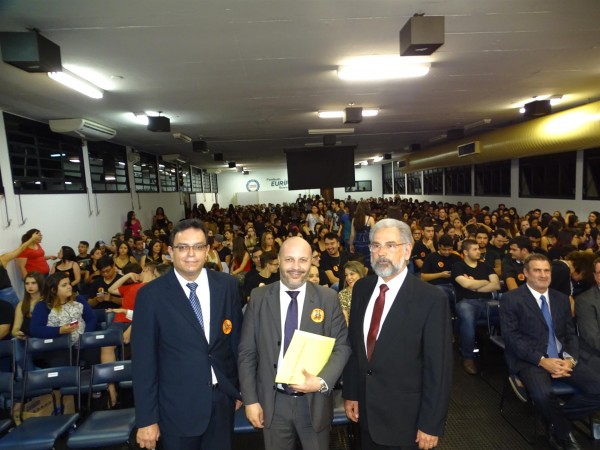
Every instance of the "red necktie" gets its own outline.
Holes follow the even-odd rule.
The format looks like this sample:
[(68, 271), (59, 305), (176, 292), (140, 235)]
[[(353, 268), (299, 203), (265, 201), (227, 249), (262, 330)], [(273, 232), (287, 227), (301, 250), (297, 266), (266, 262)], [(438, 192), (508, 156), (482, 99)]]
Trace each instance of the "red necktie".
[(380, 327), (381, 319), (384, 307), (385, 301), (385, 294), (389, 289), (385, 283), (380, 286), (380, 292), (375, 302), (367, 339), (367, 357), (370, 362), (372, 356), (379, 331)]

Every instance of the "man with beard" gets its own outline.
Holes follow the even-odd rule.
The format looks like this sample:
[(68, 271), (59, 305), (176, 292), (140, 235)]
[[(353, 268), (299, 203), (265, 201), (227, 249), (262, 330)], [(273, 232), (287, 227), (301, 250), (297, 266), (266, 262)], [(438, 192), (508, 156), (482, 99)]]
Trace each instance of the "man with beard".
[(435, 447), (444, 430), (450, 397), (452, 365), (451, 328), (449, 304), (442, 290), (420, 280), (408, 272), (406, 266), (411, 254), (413, 242), (409, 225), (394, 219), (385, 219), (378, 222), (370, 231), (370, 244), (372, 267), (377, 276), (370, 276), (357, 281), (353, 288), (349, 328), (349, 337), (352, 353), (344, 371), (343, 395), (347, 417), (360, 425), (362, 450), (399, 449), (430, 449)]
[[(254, 427), (263, 429), (265, 450), (294, 450), (297, 435), (305, 450), (327, 450), (329, 446), (329, 431), (333, 416), (333, 402), (332, 391), (348, 359), (350, 353), (344, 316), (335, 292), (330, 289), (307, 282), (311, 261), (311, 247), (303, 238), (292, 237), (283, 242), (279, 254), (280, 282), (253, 289), (245, 315), (239, 349), (238, 365), (241, 391), (247, 418)], [(283, 385), (275, 383), (276, 374), (295, 329), (335, 338), (335, 344), (330, 358), (319, 374), (310, 374), (304, 370), (304, 383), (296, 385)]]
[(321, 268), (327, 275), (331, 288), (337, 291), (341, 291), (344, 286), (344, 272), (343, 267), (349, 259), (348, 253), (344, 250), (340, 248), (339, 238), (337, 234), (330, 232), (324, 236), (326, 251), (321, 254)]

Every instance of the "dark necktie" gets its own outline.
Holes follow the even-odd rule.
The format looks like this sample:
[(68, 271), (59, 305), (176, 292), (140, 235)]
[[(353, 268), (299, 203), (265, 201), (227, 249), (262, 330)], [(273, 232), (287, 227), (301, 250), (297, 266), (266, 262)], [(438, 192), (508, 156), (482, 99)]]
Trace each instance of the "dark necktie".
[(190, 295), (189, 297), (190, 303), (194, 311), (198, 321), (203, 331), (204, 331), (204, 324), (202, 311), (200, 303), (198, 298), (196, 294), (196, 290), (199, 284), (191, 282), (185, 285), (190, 289)]
[(381, 319), (385, 303), (385, 294), (389, 289), (385, 283), (380, 286), (380, 292), (375, 302), (374, 308), (368, 333), (367, 338), (367, 357), (370, 362), (372, 356), (379, 331), (380, 327)]
[(295, 330), (298, 328), (298, 305), (297, 298), (300, 291), (285, 291), (291, 298), (287, 311), (284, 328), (284, 355), (288, 348)]
[(558, 358), (558, 352), (551, 314), (549, 309), (548, 304), (544, 295), (540, 296), (541, 306), (541, 310), (545, 320), (548, 327), (548, 338), (547, 353), (549, 358)]

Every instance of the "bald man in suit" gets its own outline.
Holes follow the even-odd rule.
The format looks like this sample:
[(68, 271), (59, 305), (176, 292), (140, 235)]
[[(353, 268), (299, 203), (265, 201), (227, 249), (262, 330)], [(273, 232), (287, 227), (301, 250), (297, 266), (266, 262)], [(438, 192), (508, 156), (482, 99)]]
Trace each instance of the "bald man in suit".
[[(329, 430), (333, 417), (332, 389), (339, 378), (350, 353), (347, 341), (347, 328), (336, 293), (330, 289), (307, 282), (312, 254), (310, 245), (303, 238), (291, 237), (284, 242), (279, 252), (280, 282), (254, 289), (245, 314), (239, 349), (238, 368), (242, 398), (248, 419), (254, 427), (263, 429), (266, 450), (294, 450), (297, 435), (305, 450), (327, 450), (329, 446)], [(287, 331), (292, 315), (297, 319), (294, 328), (336, 339), (332, 354), (325, 366), (317, 375), (304, 372), (305, 378), (303, 384), (286, 386), (275, 383), (277, 369), (282, 363), (285, 346), (290, 337)]]

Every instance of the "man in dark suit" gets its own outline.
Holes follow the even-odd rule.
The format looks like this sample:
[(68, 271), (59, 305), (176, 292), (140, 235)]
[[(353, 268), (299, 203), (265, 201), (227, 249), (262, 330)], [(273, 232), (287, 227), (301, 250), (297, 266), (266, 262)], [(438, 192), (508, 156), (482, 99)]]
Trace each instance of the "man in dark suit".
[[(239, 350), (238, 364), (242, 397), (248, 418), (254, 427), (263, 429), (266, 450), (294, 450), (296, 433), (305, 450), (327, 450), (329, 446), (329, 431), (333, 416), (333, 406), (332, 391), (349, 357), (350, 349), (347, 340), (347, 328), (336, 293), (331, 289), (307, 282), (311, 261), (311, 246), (301, 237), (292, 237), (285, 240), (279, 252), (280, 282), (257, 288), (252, 291), (245, 315)], [(334, 350), (324, 368), (317, 374), (304, 373), (305, 379), (303, 384), (286, 386), (275, 383), (277, 368), (282, 364), (284, 352), (295, 329), (335, 338)], [(287, 326), (292, 323), (291, 329)]]
[[(584, 417), (600, 409), (600, 374), (593, 371), (583, 362), (578, 361), (579, 355), (578, 340), (571, 315), (569, 300), (564, 294), (549, 288), (551, 280), (551, 266), (547, 257), (540, 254), (531, 254), (525, 261), (523, 267), (526, 283), (502, 296), (500, 311), (502, 333), (506, 344), (505, 356), (508, 364), (510, 373), (519, 377), (536, 407), (551, 426), (549, 438), (551, 448), (575, 450), (580, 448), (570, 431), (572, 427), (569, 420)], [(578, 391), (561, 407), (558, 399), (551, 391), (551, 381), (558, 378), (565, 383), (573, 385)]]
[(235, 403), (239, 396), (237, 369), (237, 350), (242, 321), (241, 304), (236, 279), (230, 275), (204, 269), (207, 253), (206, 231), (203, 222), (192, 219), (179, 222), (172, 231), (169, 252), (173, 262), (174, 269), (143, 287), (138, 293), (132, 332), (133, 372), (138, 444), (143, 448), (154, 449), (159, 438), (164, 450), (230, 450)]
[(360, 424), (362, 450), (430, 449), (435, 447), (444, 430), (450, 397), (452, 366), (451, 325), (449, 305), (444, 292), (408, 273), (406, 266), (411, 255), (413, 239), (408, 225), (395, 219), (384, 219), (377, 223), (370, 231), (370, 244), (372, 267), (377, 277), (372, 276), (359, 280), (353, 288), (349, 327), (349, 337), (352, 353), (343, 375), (343, 392), (346, 413), (349, 419)]
[(581, 359), (587, 363), (595, 372), (600, 373), (600, 258), (595, 258), (593, 265), (593, 271), (596, 285), (575, 298), (575, 314), (577, 321), (580, 339), (580, 347)]

